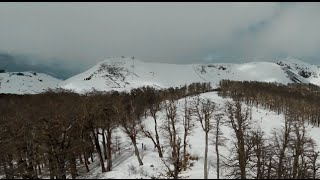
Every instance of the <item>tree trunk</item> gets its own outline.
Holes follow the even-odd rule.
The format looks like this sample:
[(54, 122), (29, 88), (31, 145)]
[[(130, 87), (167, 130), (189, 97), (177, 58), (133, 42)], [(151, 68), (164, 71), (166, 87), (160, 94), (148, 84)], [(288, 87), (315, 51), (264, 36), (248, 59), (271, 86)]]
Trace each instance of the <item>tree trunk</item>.
[(79, 156), (80, 164), (83, 164), (84, 162), (82, 158), (82, 154), (80, 152)]
[(41, 169), (41, 165), (40, 164), (36, 165), (38, 166), (38, 174), (41, 175), (42, 173)]
[(112, 131), (108, 129), (107, 132), (107, 171), (111, 171), (112, 169), (112, 150), (111, 145), (112, 141), (111, 143), (112, 137)]
[(51, 152), (48, 153), (49, 165), (50, 179), (54, 179), (54, 178), (56, 175), (56, 169), (55, 164), (53, 158), (53, 156)]
[(241, 179), (246, 179), (246, 156), (244, 144), (244, 139), (243, 134), (244, 133), (240, 132), (239, 139), (240, 141), (238, 143), (238, 148), (239, 146), (238, 152), (238, 156), (240, 169), (240, 173)]
[(140, 157), (139, 151), (137, 146), (135, 137), (130, 137), (135, 150), (135, 155), (136, 155), (140, 166), (144, 165), (143, 164), (143, 163)]
[(257, 175), (256, 179), (261, 179), (261, 156), (258, 155), (257, 160)]
[(217, 131), (216, 138), (215, 148), (216, 152), (217, 159), (216, 163), (217, 169), (217, 179), (219, 179), (220, 175), (220, 164), (219, 149), (219, 134), (218, 136), (219, 132), (220, 131)]
[(72, 179), (76, 179), (77, 175), (78, 175), (77, 172), (76, 163), (76, 159), (75, 154), (73, 155), (72, 156), (70, 160), (70, 166), (72, 167), (70, 167)]
[(104, 156), (106, 160), (107, 158), (107, 152), (106, 141), (105, 138), (106, 140), (105, 135), (105, 131), (103, 128), (102, 130), (103, 144)]
[(155, 131), (156, 141), (157, 145), (156, 146), (158, 150), (159, 157), (162, 158), (163, 158), (163, 156), (160, 143), (159, 138), (157, 127), (157, 121), (155, 117), (154, 116), (155, 127)]
[(37, 176), (36, 173), (36, 169), (33, 167), (35, 166), (34, 159), (33, 147), (32, 145), (28, 145), (27, 148), (27, 153), (28, 163), (29, 161), (27, 168), (28, 173), (29, 177), (34, 178), (38, 177)]
[(264, 152), (264, 154), (262, 156), (262, 160), (261, 164), (262, 162), (261, 169), (261, 174), (260, 179), (263, 179), (265, 177), (266, 163), (267, 163), (266, 160), (266, 152)]
[(312, 167), (313, 173), (312, 172), (313, 176), (312, 175), (313, 179), (316, 179), (317, 171), (317, 161), (319, 154), (319, 153), (314, 152), (312, 163)]
[(267, 178), (265, 179), (270, 179), (271, 174), (272, 162), (272, 156), (270, 156), (269, 161), (267, 174)]
[(298, 174), (299, 162), (299, 155), (297, 151), (294, 153), (296, 153), (294, 157), (293, 165), (293, 169), (292, 178), (295, 179), (296, 178)]
[[(91, 161), (93, 164), (94, 160), (93, 155), (94, 148), (95, 150), (95, 145), (91, 138), (92, 137), (89, 137), (90, 141), (89, 140), (91, 147), (89, 152), (90, 154)], [(93, 133), (93, 134), (95, 138), (94, 130)]]
[(92, 164), (94, 162), (93, 153), (94, 152), (90, 152), (90, 156)]
[(96, 134), (93, 129), (93, 132), (94, 140), (97, 152), (99, 156), (101, 167), (102, 173), (106, 172), (106, 171), (103, 158), (101, 149), (99, 144), (98, 135), (98, 130), (97, 132), (97, 136)]
[(283, 172), (282, 174), (283, 164), (283, 160), (285, 157), (285, 152), (289, 142), (289, 134), (291, 130), (290, 128), (290, 124), (288, 123), (290, 123), (287, 119), (287, 117), (285, 117), (285, 123), (283, 143), (282, 148), (280, 152), (279, 161), (277, 172), (277, 178), (280, 179), (281, 179)]
[[(20, 167), (22, 168), (18, 168), (18, 173), (22, 175), (22, 173), (23, 175), (25, 171), (24, 166), (25, 163), (21, 155), (23, 153), (18, 153), (19, 158), (18, 156), (17, 160), (18, 158), (18, 163), (17, 163), (19, 167)], [(0, 161), (0, 162), (4, 162), (3, 161), (1, 158)], [(0, 164), (1, 166), (1, 163)]]
[(83, 151), (84, 159), (85, 166), (88, 173), (90, 171), (88, 166), (89, 162), (88, 163), (88, 158), (85, 151)]
[(279, 161), (277, 173), (277, 178), (280, 179), (281, 179), (282, 173), (282, 168), (283, 164), (282, 166), (283, 162), (285, 149), (284, 147), (280, 153)]
[(187, 165), (186, 167), (187, 159), (186, 154), (187, 154), (186, 150), (187, 142), (187, 132), (186, 130), (184, 134), (183, 145), (183, 159), (185, 164), (184, 169), (185, 171), (187, 167)]
[(63, 156), (65, 155), (61, 155), (57, 160), (58, 162), (59, 174), (58, 172), (59, 176), (58, 175), (59, 179), (66, 179), (66, 175), (65, 162), (65, 158)]
[(38, 176), (42, 174), (41, 169), (41, 167), (40, 156), (38, 152), (36, 152), (37, 156), (36, 154), (36, 162), (35, 160), (36, 164), (35, 167), (35, 171), (37, 175)]
[(208, 153), (208, 131), (206, 131), (205, 134), (205, 152), (204, 167), (204, 179), (208, 179), (208, 157), (207, 159)]
[[(176, 160), (174, 164), (175, 164), (174, 167), (174, 179), (178, 179), (178, 177), (180, 169), (180, 164), (179, 166), (180, 162), (180, 149), (181, 148), (177, 147), (177, 151), (176, 154), (177, 152), (176, 156)], [(177, 146), (180, 146), (180, 143), (178, 143)]]

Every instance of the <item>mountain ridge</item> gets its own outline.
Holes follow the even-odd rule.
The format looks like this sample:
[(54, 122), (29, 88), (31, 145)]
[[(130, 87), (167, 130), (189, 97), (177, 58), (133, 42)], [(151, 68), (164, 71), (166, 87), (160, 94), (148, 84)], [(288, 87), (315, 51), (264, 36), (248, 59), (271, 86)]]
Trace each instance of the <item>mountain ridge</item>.
[[(301, 72), (301, 69), (312, 69), (312, 72), (319, 74), (320, 71), (318, 67), (298, 60), (284, 59), (276, 63), (270, 62), (258, 62), (236, 63), (217, 63), (195, 64), (177, 64), (150, 62), (146, 62), (132, 57), (114, 57), (103, 60), (94, 66), (86, 71), (70, 78), (61, 83), (62, 88), (71, 89), (77, 92), (83, 92), (88, 91), (93, 88), (99, 90), (118, 90), (120, 91), (147, 85), (157, 87), (162, 87), (166, 88), (171, 87), (177, 87), (195, 82), (210, 82), (214, 86), (218, 86), (220, 80), (224, 79), (256, 81), (271, 82), (276, 82), (284, 84), (293, 83), (313, 83), (320, 86), (320, 80), (317, 81), (319, 76), (313, 79), (305, 77)], [(295, 63), (300, 61), (301, 68), (296, 68)]]
[[(75, 91), (81, 93), (94, 89), (104, 91), (116, 90), (117, 91), (127, 91), (131, 89), (146, 86), (151, 86), (157, 88), (162, 88), (177, 87), (196, 82), (210, 82), (213, 87), (217, 87), (220, 80), (226, 79), (244, 81), (242, 80), (251, 81), (274, 82), (285, 84), (292, 83), (311, 83), (316, 85), (320, 85), (320, 68), (316, 65), (310, 64), (291, 57), (282, 59), (277, 62), (263, 62), (227, 63), (179, 64), (151, 62), (147, 62), (131, 57), (122, 57), (111, 57), (99, 62), (87, 70), (65, 80), (61, 80), (42, 73), (36, 73), (43, 78), (42, 83), (39, 79), (39, 76), (34, 75), (33, 72), (4, 72), (0, 73), (0, 82), (3, 84), (0, 87), (0, 93), (27, 94), (41, 93), (49, 88), (61, 88)], [(23, 73), (20, 76), (16, 73)]]

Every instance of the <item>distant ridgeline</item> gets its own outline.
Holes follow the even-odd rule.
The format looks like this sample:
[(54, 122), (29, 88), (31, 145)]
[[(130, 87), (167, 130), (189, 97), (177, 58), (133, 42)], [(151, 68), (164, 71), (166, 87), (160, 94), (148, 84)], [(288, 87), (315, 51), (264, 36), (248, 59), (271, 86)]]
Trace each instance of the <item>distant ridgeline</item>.
[(5, 73), (6, 71), (7, 70), (1, 69), (0, 68), (0, 73)]

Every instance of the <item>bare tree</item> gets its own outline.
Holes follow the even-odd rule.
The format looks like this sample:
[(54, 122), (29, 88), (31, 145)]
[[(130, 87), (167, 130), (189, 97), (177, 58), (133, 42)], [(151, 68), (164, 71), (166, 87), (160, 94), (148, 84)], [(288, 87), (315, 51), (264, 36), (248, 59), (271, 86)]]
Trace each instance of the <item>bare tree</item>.
[(205, 133), (205, 150), (204, 169), (204, 179), (208, 179), (208, 158), (207, 160), (208, 154), (208, 136), (211, 129), (212, 131), (213, 126), (212, 123), (214, 115), (215, 107), (215, 103), (208, 99), (202, 99), (198, 96), (196, 99), (195, 106), (194, 108), (197, 119), (201, 124), (201, 126), (203, 130)]
[(152, 92), (148, 92), (151, 90), (147, 91), (147, 100), (148, 102), (147, 109), (149, 112), (154, 121), (154, 130), (155, 136), (149, 129), (148, 131), (142, 123), (141, 130), (145, 136), (146, 137), (152, 140), (152, 141), (154, 145), (157, 149), (159, 157), (162, 158), (163, 156), (163, 155), (159, 138), (158, 127), (158, 117), (157, 113), (161, 110), (162, 110), (160, 99), (160, 98), (155, 95), (153, 91)]
[(191, 132), (193, 129), (195, 125), (192, 119), (192, 108), (188, 106), (188, 102), (186, 98), (185, 99), (183, 114), (183, 123), (182, 121), (184, 129), (183, 142), (183, 161), (184, 165), (183, 166), (185, 171), (187, 167), (187, 150), (186, 150), (188, 143), (187, 137), (191, 134)]
[(113, 131), (116, 127), (117, 124), (116, 119), (116, 114), (113, 109), (112, 109), (110, 104), (108, 104), (107, 107), (103, 108), (103, 111), (105, 116), (105, 120), (104, 124), (105, 124), (103, 133), (103, 137), (106, 137), (106, 148), (105, 146), (107, 153), (106, 151), (107, 167), (106, 171), (111, 171), (112, 167), (112, 146), (111, 148), (112, 142), (112, 135)]
[(286, 156), (286, 152), (289, 147), (290, 139), (290, 135), (292, 131), (292, 121), (288, 118), (288, 114), (285, 118), (285, 121), (284, 126), (281, 130), (275, 131), (272, 132), (273, 136), (272, 135), (272, 139), (274, 143), (274, 148), (275, 154), (277, 157), (277, 166), (276, 170), (277, 174), (277, 178), (282, 178), (284, 170), (284, 161)]
[(265, 176), (265, 172), (268, 159), (267, 152), (268, 148), (266, 145), (266, 139), (264, 133), (259, 126), (257, 129), (250, 132), (249, 138), (247, 143), (250, 143), (252, 146), (252, 156), (249, 160), (253, 163), (251, 169), (255, 169), (255, 174), (256, 174), (255, 178), (258, 179), (263, 179)]
[(139, 153), (139, 150), (137, 146), (137, 136), (141, 126), (141, 116), (143, 115), (143, 111), (139, 108), (139, 106), (138, 102), (133, 99), (133, 98), (129, 96), (126, 96), (114, 103), (114, 109), (117, 115), (120, 124), (124, 131), (130, 139), (133, 145), (135, 150), (135, 154), (138, 160), (140, 166), (144, 164), (143, 163)]
[[(293, 124), (293, 133), (295, 134), (294, 139), (294, 143), (292, 144), (294, 153), (293, 167), (292, 178), (296, 179), (299, 175), (299, 168), (300, 170), (299, 160), (302, 154), (305, 149), (304, 144), (305, 146), (306, 140), (306, 136), (305, 138), (306, 132), (305, 122), (303, 121), (304, 120), (300, 121), (297, 119), (295, 119), (294, 123)], [(297, 115), (295, 118), (298, 118)]]
[(91, 137), (97, 152), (100, 161), (101, 169), (102, 172), (106, 172), (106, 167), (105, 169), (103, 154), (102, 150), (100, 146), (99, 139), (99, 135), (101, 134), (99, 130), (102, 126), (101, 114), (99, 112), (102, 108), (97, 100), (97, 99), (101, 98), (98, 95), (102, 92), (98, 92), (94, 91), (89, 94), (91, 96), (86, 97), (85, 113), (84, 116), (87, 119), (88, 123), (88, 128), (91, 134), (89, 137)]
[(167, 139), (169, 139), (169, 146), (171, 150), (171, 152), (169, 160), (173, 166), (174, 168), (173, 170), (163, 161), (168, 169), (168, 175), (173, 178), (177, 180), (178, 176), (182, 169), (181, 164), (181, 150), (182, 146), (181, 143), (181, 139), (179, 136), (178, 124), (179, 120), (178, 121), (177, 106), (176, 102), (174, 99), (170, 99), (166, 101), (164, 101), (164, 106), (166, 114), (166, 121), (163, 125), (162, 128), (163, 132), (163, 136)]
[(246, 146), (246, 134), (247, 136), (249, 129), (250, 131), (250, 121), (249, 117), (250, 113), (249, 108), (243, 108), (241, 103), (239, 99), (235, 99), (234, 102), (230, 102), (230, 101), (226, 103), (226, 109), (228, 117), (228, 123), (234, 131), (236, 138), (235, 149), (236, 147), (237, 156), (235, 159), (238, 163), (237, 169), (238, 167), (241, 173), (237, 173), (233, 175), (240, 175), (241, 180), (242, 179), (246, 179), (247, 177), (246, 168), (248, 163), (250, 148)]
[(213, 135), (214, 137), (213, 142), (212, 142), (215, 147), (216, 155), (217, 159), (216, 161), (217, 179), (221, 178), (220, 177), (220, 161), (219, 146), (224, 146), (226, 139), (223, 135), (223, 132), (221, 131), (221, 127), (224, 123), (223, 119), (223, 115), (221, 112), (220, 114), (216, 114), (215, 117), (216, 120), (214, 124)]

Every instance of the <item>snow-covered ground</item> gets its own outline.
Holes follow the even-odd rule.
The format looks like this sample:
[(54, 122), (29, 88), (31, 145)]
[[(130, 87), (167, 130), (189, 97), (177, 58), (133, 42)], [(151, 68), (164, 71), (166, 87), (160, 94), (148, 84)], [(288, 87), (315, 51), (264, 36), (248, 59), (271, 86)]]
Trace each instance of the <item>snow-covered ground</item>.
[[(141, 137), (138, 140), (138, 144), (144, 165), (143, 166), (139, 166), (136, 156), (134, 155), (134, 151), (129, 139), (122, 133), (118, 128), (115, 134), (121, 137), (122, 146), (121, 144), (122, 153), (114, 156), (114, 166), (112, 172), (101, 173), (101, 169), (99, 165), (93, 168), (92, 172), (83, 174), (78, 178), (144, 178), (159, 177), (160, 173), (164, 173), (166, 169), (157, 152), (154, 148), (152, 141), (149, 139)], [(190, 178), (203, 178), (203, 168), (205, 139), (204, 133), (200, 126), (200, 122), (196, 122), (195, 128), (189, 138), (189, 143), (188, 152), (193, 156), (199, 157), (199, 161), (194, 161), (194, 166), (190, 169), (181, 173), (181, 177), (189, 179)], [(284, 122), (284, 115), (282, 114), (278, 115), (277, 113), (261, 108), (252, 107), (252, 111), (253, 127), (260, 126), (266, 135), (270, 135), (272, 130), (281, 128)], [(225, 125), (224, 124), (222, 131), (227, 139), (224, 147), (220, 147), (220, 153), (222, 157), (230, 157), (228, 147), (230, 149), (233, 130)], [(226, 102), (232, 99), (219, 97), (216, 92), (202, 93), (200, 98), (208, 98), (217, 104), (218, 108), (223, 107)], [(216, 167), (214, 166), (216, 159), (214, 148), (210, 143), (209, 148), (209, 178), (216, 178)], [(320, 145), (319, 128), (308, 126), (307, 134), (313, 138), (317, 144)], [(148, 129), (153, 130), (154, 125), (152, 117), (147, 117), (144, 121)], [(184, 99), (180, 99), (178, 102), (178, 110), (179, 118), (182, 119), (182, 112), (184, 105)], [(164, 118), (164, 111), (158, 113), (159, 121)], [(220, 177), (222, 178), (226, 178), (224, 171), (222, 169)], [(142, 143), (146, 146), (146, 150), (142, 150), (141, 143)], [(162, 143), (166, 140), (160, 137)], [(189, 100), (195, 97), (187, 97), (188, 101)], [(319, 145), (317, 149), (320, 150)]]
[(33, 72), (8, 72), (4, 73), (0, 73), (0, 93), (21, 94), (34, 94), (42, 92), (45, 90), (49, 88), (57, 88), (62, 81), (46, 74)]

